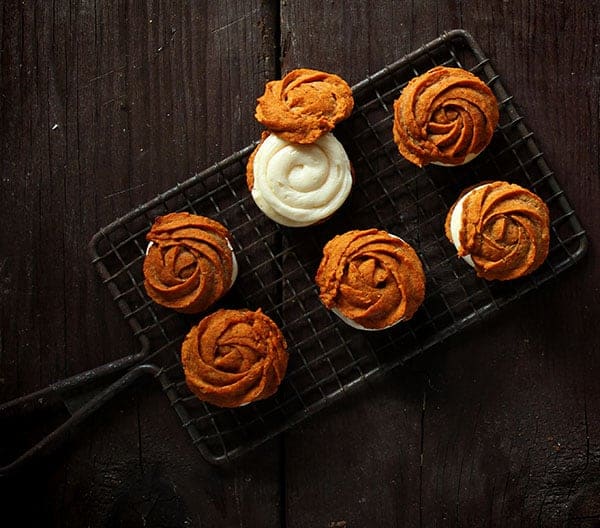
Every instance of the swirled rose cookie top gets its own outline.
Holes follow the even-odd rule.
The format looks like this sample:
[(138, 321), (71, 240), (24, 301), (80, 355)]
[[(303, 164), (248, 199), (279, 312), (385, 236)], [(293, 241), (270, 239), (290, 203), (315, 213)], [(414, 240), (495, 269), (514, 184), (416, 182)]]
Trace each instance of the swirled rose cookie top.
[(202, 216), (179, 212), (157, 217), (146, 237), (150, 244), (143, 264), (144, 284), (147, 293), (156, 303), (183, 313), (197, 313), (206, 309), (223, 296), (229, 289), (235, 279), (237, 265), (229, 241), (231, 236), (227, 228), (215, 220)]
[(448, 212), (445, 227), (447, 237), (455, 246), (459, 255), (475, 268), (478, 276), (490, 280), (511, 280), (528, 274), (536, 270), (546, 259), (549, 249), (549, 211), (543, 200), (533, 193), (515, 184), (500, 181), (482, 184), (466, 190)]
[(438, 66), (411, 80), (394, 103), (394, 115), (393, 136), (401, 155), (411, 162), (421, 167), (430, 163), (445, 165), (459, 165), (471, 160), (482, 151), (490, 142), (499, 119), (498, 103), (491, 89), (480, 79), (464, 69)]
[(255, 116), (258, 121), (272, 132), (288, 141), (296, 143), (312, 143), (324, 134), (332, 130), (338, 122), (345, 119), (351, 114), (354, 104), (351, 89), (343, 79), (336, 75), (312, 69), (297, 69), (290, 72), (280, 80), (271, 81), (267, 83), (264, 94), (258, 98)]
[(425, 290), (425, 277), (420, 260), (413, 248), (403, 240), (384, 231), (373, 228), (365, 230), (353, 230), (336, 236), (325, 245), (322, 258), (315, 278), (321, 300), (326, 307), (335, 311), (364, 329), (384, 329), (400, 321), (410, 319), (424, 300)]
[(229, 310), (221, 309), (207, 316), (191, 329), (182, 345), (181, 357), (187, 384), (191, 391), (201, 400), (223, 407), (236, 407), (271, 396), (278, 388), (285, 374), (288, 361), (287, 345), (284, 337), (277, 325), (260, 310)]

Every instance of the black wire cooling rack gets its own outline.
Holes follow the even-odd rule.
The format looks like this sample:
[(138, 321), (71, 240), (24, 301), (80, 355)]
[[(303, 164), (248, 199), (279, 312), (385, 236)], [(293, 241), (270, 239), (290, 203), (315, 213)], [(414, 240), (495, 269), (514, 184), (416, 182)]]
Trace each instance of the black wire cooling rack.
[[(379, 376), (462, 329), (482, 319), (573, 265), (586, 252), (587, 240), (582, 227), (492, 65), (468, 33), (454, 29), (354, 86), (355, 108), (351, 117), (336, 128), (335, 134), (345, 146), (355, 170), (356, 180), (351, 197), (330, 220), (316, 228), (291, 229), (276, 225), (257, 209), (246, 187), (245, 164), (254, 144), (168, 191), (100, 230), (91, 241), (92, 260), (123, 314), (142, 343), (143, 362), (158, 365), (161, 385), (193, 442), (207, 460), (218, 463), (231, 460), (327, 406), (371, 378)], [(287, 375), (275, 397), (237, 409), (220, 409), (201, 402), (187, 390), (180, 361), (180, 345), (189, 328), (201, 318), (184, 316), (155, 305), (144, 293), (142, 270), (147, 232), (158, 215), (183, 210), (212, 217), (229, 227), (241, 271), (231, 292), (216, 307), (261, 308), (280, 325), (289, 345), (290, 360)], [(401, 236), (415, 248), (422, 260), (427, 278), (426, 299), (413, 320), (380, 332), (363, 332), (350, 328), (321, 306), (313, 280), (325, 244), (335, 233), (375, 226)], [(436, 65), (460, 66), (473, 72), (491, 86), (500, 104), (500, 123), (491, 144), (478, 158), (459, 168), (416, 167), (401, 158), (392, 139), (393, 103), (409, 80)], [(532, 276), (505, 283), (482, 281), (456, 254), (444, 235), (444, 216), (463, 188), (483, 180), (509, 180), (532, 190), (543, 198), (551, 211), (551, 246), (547, 261)]]

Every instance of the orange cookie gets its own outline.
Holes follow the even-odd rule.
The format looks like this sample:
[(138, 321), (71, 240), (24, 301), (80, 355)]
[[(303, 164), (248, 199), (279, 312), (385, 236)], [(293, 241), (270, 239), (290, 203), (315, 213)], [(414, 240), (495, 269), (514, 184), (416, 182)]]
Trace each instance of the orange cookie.
[(353, 327), (369, 330), (379, 330), (387, 328), (401, 321), (410, 319), (424, 300), (425, 290), (425, 277), (421, 262), (413, 248), (401, 239), (384, 231), (374, 229), (354, 230), (335, 237), (325, 245), (321, 262), (316, 275), (316, 279), (321, 300), (326, 307), (331, 309)]
[(237, 264), (229, 242), (230, 232), (217, 221), (201, 216), (182, 212), (169, 214), (157, 218), (146, 238), (150, 242), (143, 265), (144, 285), (147, 293), (156, 303), (183, 313), (191, 314), (203, 311), (219, 299), (230, 289), (237, 275)]
[(258, 98), (255, 116), (257, 120), (271, 131), (286, 140), (295, 143), (312, 143), (324, 134), (332, 130), (337, 123), (351, 115), (354, 103), (350, 87), (345, 81), (336, 75), (310, 69), (296, 69), (285, 75), (283, 79), (267, 83), (264, 94)]
[(526, 275), (536, 270), (546, 259), (549, 248), (549, 213), (546, 204), (535, 194), (515, 184), (498, 181), (480, 185), (465, 191), (448, 212), (445, 224), (446, 237), (455, 245), (459, 256), (475, 268), (477, 275), (485, 279), (510, 280)]
[(421, 167), (430, 163), (454, 166), (468, 162), (484, 150), (491, 140), (499, 119), (498, 103), (490, 88), (480, 79), (464, 69), (438, 66), (410, 81), (394, 104), (394, 114), (393, 135), (399, 151), (407, 160)]
[(220, 310), (207, 316), (191, 329), (182, 345), (181, 357), (187, 384), (190, 389), (199, 399), (221, 407), (237, 407), (253, 401), (267, 398), (276, 392), (286, 372), (288, 360), (285, 340), (278, 326), (259, 309), (255, 312), (247, 310)]

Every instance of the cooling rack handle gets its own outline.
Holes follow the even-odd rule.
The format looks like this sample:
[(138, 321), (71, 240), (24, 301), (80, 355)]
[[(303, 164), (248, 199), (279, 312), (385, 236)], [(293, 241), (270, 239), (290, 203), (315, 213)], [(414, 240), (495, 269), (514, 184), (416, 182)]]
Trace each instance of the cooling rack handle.
[(9, 417), (17, 415), (23, 415), (39, 409), (43, 409), (51, 406), (57, 402), (64, 402), (63, 394), (73, 391), (77, 391), (98, 381), (108, 376), (116, 374), (142, 361), (146, 352), (142, 352), (125, 357), (75, 375), (55, 382), (44, 388), (26, 395), (11, 400), (0, 405), (0, 417)]
[[(99, 392), (92, 398), (72, 413), (70, 417), (36, 444), (10, 463), (0, 468), (0, 478), (14, 473), (39, 456), (52, 448), (56, 448), (68, 438), (76, 426), (92, 414), (121, 391), (130, 386), (139, 378), (144, 375), (158, 376), (162, 370), (153, 364), (140, 364), (130, 369), (121, 377)], [(49, 401), (52, 393), (51, 386), (46, 389), (4, 404), (0, 408), (0, 414), (5, 413), (10, 414), (16, 409), (20, 409), (43, 402)]]

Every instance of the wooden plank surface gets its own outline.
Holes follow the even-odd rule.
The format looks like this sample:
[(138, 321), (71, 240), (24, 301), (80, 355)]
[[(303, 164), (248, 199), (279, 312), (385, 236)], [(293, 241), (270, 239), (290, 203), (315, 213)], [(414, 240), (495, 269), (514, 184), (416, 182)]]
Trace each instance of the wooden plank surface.
[[(522, 300), (479, 329), (470, 330), (388, 378), (388, 383), (286, 435), (288, 526), (325, 525), (338, 522), (353, 526), (560, 526), (577, 516), (598, 519), (599, 511), (580, 512), (576, 496), (583, 502), (598, 492), (600, 451), (593, 439), (598, 426), (598, 332), (589, 327), (598, 317), (598, 272), (593, 255), (555, 284)], [(356, 81), (384, 66), (390, 59), (390, 48), (397, 57), (458, 25), (470, 31), (491, 58), (540, 141), (550, 163), (594, 238), (593, 209), (598, 205), (598, 58), (591, 50), (598, 37), (598, 5), (558, 6), (553, 2), (413, 3), (410, 8), (392, 2), (376, 7), (353, 3), (337, 9), (329, 3), (294, 4), (284, 11), (282, 31), (284, 71), (314, 62)], [(330, 41), (325, 55), (317, 35), (343, 35)]]
[[(138, 351), (139, 347), (91, 265), (86, 247), (94, 232), (131, 209), (253, 141), (260, 132), (252, 117), (255, 96), (276, 73), (274, 33), (276, 9), (265, 2), (75, 2), (3, 3), (2, 14), (2, 173), (1, 304), (2, 310), (1, 401), (36, 390), (52, 382)], [(36, 467), (3, 490), (1, 502), (8, 518), (27, 512), (30, 526), (130, 525), (143, 517), (158, 527), (166, 519), (181, 526), (192, 523), (275, 525), (279, 518), (279, 448), (264, 449), (235, 468), (223, 472), (202, 462), (156, 383), (148, 380), (115, 400), (80, 431), (75, 440), (40, 469)], [(32, 504), (23, 501), (24, 496), (36, 496)]]
[[(257, 139), (261, 129), (253, 118), (254, 104), (266, 81), (299, 66), (330, 70), (355, 83), (450, 28), (463, 27), (474, 35), (511, 92), (586, 229), (592, 245), (586, 258), (551, 284), (523, 298), (482, 325), (470, 329), (283, 434), (227, 469), (210, 466), (199, 457), (155, 381), (146, 379), (114, 400), (81, 428), (66, 446), (10, 480), (0, 480), (0, 502), (5, 520), (27, 517), (28, 526), (325, 526), (596, 526), (600, 519), (600, 358), (600, 278), (595, 247), (600, 239), (597, 217), (600, 209), (600, 2), (567, 3), (547, 0), (415, 2), (277, 2), (273, 1), (173, 2), (73, 2), (57, 0), (53, 2), (5, 2), (0, 10), (0, 203), (0, 402), (138, 350), (139, 346), (90, 264), (86, 243), (97, 230), (134, 207)], [(3, 452), (15, 435), (21, 442), (32, 438), (2, 426)], [(51, 417), (55, 422), (66, 414), (58, 410)]]

